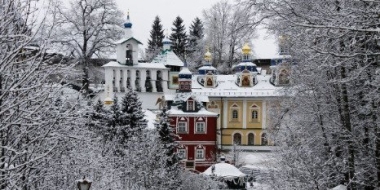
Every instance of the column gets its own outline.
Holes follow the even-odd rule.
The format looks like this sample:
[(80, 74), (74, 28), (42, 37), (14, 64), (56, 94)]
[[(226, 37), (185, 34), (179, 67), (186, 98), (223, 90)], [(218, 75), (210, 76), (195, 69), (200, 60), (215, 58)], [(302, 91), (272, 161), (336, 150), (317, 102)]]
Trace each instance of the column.
[(120, 70), (119, 69), (115, 69), (115, 86), (117, 90), (115, 91), (118, 92), (119, 92), (120, 88)]
[(169, 70), (163, 70), (161, 74), (162, 74), (162, 82), (161, 82), (162, 84), (163, 92), (167, 92), (168, 90), (168, 80)]
[(227, 128), (228, 118), (230, 117), (228, 111), (229, 110), (228, 105), (228, 101), (225, 99), (224, 98), (223, 105), (223, 110), (224, 108), (223, 113), (224, 113), (223, 120), (224, 120), (223, 122), (224, 126), (221, 127), (226, 128)]
[(246, 129), (247, 127), (247, 100), (244, 99), (243, 102), (243, 115), (242, 120), (243, 118), (242, 124), (243, 122), (243, 128)]
[(136, 75), (136, 70), (132, 69), (130, 71), (131, 76), (130, 77), (130, 82), (132, 91), (135, 91), (136, 89), (135, 85)]
[(145, 84), (146, 78), (146, 70), (140, 70), (140, 82), (141, 92), (146, 92)]
[(123, 88), (124, 86), (126, 93), (128, 91), (127, 87), (127, 83), (128, 75), (127, 70), (123, 70), (123, 76), (124, 74), (123, 79)]
[(267, 128), (266, 123), (267, 108), (266, 107), (266, 100), (263, 100), (262, 103), (262, 107), (259, 113), (261, 114), (261, 116), (262, 122), (261, 120), (262, 125), (262, 129), (266, 129)]
[(157, 75), (157, 71), (156, 70), (152, 70), (151, 73), (151, 80), (152, 92), (157, 92), (156, 85)]

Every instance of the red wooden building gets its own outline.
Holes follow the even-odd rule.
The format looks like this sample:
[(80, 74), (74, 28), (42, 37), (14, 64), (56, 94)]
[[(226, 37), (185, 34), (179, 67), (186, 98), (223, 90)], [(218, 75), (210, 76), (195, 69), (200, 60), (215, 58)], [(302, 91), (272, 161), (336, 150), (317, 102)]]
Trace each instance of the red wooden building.
[(166, 95), (165, 98), (168, 108), (167, 114), (170, 119), (170, 124), (173, 128), (176, 134), (180, 137), (178, 141), (179, 145), (177, 152), (180, 157), (181, 157), (186, 169), (195, 170), (202, 172), (216, 162), (216, 156), (217, 146), (216, 142), (217, 138), (217, 120), (218, 114), (208, 111), (204, 108), (208, 100), (208, 96), (196, 96), (191, 94), (191, 73), (185, 67), (179, 74), (179, 87), (178, 92), (174, 95)]

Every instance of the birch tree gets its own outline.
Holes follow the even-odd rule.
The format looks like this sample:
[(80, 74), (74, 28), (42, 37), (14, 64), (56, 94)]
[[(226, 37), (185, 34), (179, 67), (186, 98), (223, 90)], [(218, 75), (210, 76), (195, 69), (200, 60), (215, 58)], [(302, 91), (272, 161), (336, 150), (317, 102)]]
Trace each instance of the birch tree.
[(292, 68), (292, 86), (289, 90), (290, 99), (284, 103), (284, 112), (277, 115), (284, 115), (274, 127), (280, 147), (278, 170), (275, 170), (273, 179), (270, 183), (277, 189), (323, 189), (335, 187), (339, 184), (347, 185), (349, 189), (375, 189), (380, 187), (379, 132), (379, 54), (379, 32), (378, 15), (380, 6), (378, 1), (322, 1), (318, 2), (292, 0), (266, 1), (262, 4), (255, 4), (259, 8), (263, 8), (264, 14), (272, 16), (268, 27), (278, 35), (286, 36), (288, 47), (297, 64)]
[(60, 14), (60, 27), (55, 36), (55, 40), (58, 47), (70, 53), (77, 60), (79, 65), (81, 65), (83, 70), (82, 81), (82, 90), (87, 95), (88, 91), (89, 80), (88, 75), (88, 66), (92, 57), (103, 58), (110, 54), (115, 49), (115, 41), (119, 39), (123, 33), (120, 26), (123, 24), (121, 11), (120, 13), (114, 0), (72, 0), (66, 8), (62, 1), (58, 7)]
[[(45, 185), (49, 183), (52, 175), (51, 166), (54, 159), (66, 145), (68, 125), (75, 114), (74, 110), (76, 105), (61, 98), (63, 92), (59, 84), (71, 68), (67, 65), (55, 62), (55, 56), (46, 53), (46, 47), (49, 46), (52, 26), (44, 25), (47, 16), (40, 6), (36, 1), (22, 0), (14, 0), (12, 1), (1, 1), (0, 6), (0, 78), (0, 189), (20, 189), (24, 190), (35, 189), (46, 189)], [(47, 7), (49, 9), (50, 4), (45, 2)]]
[(206, 42), (209, 46), (213, 54), (213, 65), (221, 67), (222, 72), (228, 72), (226, 68), (231, 68), (232, 64), (236, 63), (237, 60), (240, 60), (237, 51), (242, 47), (244, 43), (250, 43), (255, 34), (255, 28), (261, 22), (256, 17), (256, 13), (247, 3), (235, 3), (233, 4), (225, 0), (215, 4), (209, 9), (203, 11), (203, 14), (205, 26)]

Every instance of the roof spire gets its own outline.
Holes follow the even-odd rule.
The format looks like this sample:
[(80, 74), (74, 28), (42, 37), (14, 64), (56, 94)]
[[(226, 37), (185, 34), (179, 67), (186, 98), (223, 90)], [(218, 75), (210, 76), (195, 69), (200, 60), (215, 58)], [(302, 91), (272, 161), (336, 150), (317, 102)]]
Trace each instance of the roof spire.
[(125, 23), (124, 22), (124, 27), (127, 28), (132, 28), (132, 24), (130, 20), (129, 9), (128, 10), (127, 15), (127, 19)]

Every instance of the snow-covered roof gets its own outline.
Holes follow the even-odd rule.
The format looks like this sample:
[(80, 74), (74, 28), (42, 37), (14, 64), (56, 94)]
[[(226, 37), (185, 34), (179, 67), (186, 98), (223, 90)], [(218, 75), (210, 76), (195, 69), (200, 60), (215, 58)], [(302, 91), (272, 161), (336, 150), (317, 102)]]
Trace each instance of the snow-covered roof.
[(199, 68), (197, 69), (199, 70), (217, 70), (215, 67), (211, 66), (203, 66)]
[(239, 64), (235, 65), (235, 67), (238, 66), (255, 66), (257, 65), (251, 62), (240, 62)]
[(187, 93), (172, 93), (174, 94), (165, 93), (164, 97), (166, 101), (185, 101), (191, 97), (197, 101), (202, 102), (209, 102), (208, 96), (200, 95), (194, 95), (193, 93), (189, 92)]
[(141, 42), (133, 37), (129, 37), (131, 38), (123, 38), (117, 41), (115, 41), (115, 44), (120, 44), (130, 40), (134, 40), (135, 41), (139, 44), (143, 44)]
[(152, 61), (152, 63), (161, 63), (165, 65), (166, 66), (178, 66), (183, 67), (184, 65), (184, 64), (178, 56), (171, 50), (165, 50), (156, 56)]
[(167, 114), (172, 116), (177, 115), (175, 116), (179, 115), (194, 116), (212, 116), (216, 117), (219, 115), (216, 113), (212, 112), (205, 110), (207, 109), (202, 108), (197, 112), (183, 112), (183, 111), (178, 109), (177, 106), (172, 106), (170, 110), (167, 111)]
[[(238, 169), (234, 166), (230, 164), (226, 163), (217, 163), (212, 166), (211, 166), (203, 172), (203, 174), (208, 175), (216, 175), (217, 177), (230, 178), (240, 177), (244, 177), (247, 175), (243, 173)], [(212, 167), (214, 166), (215, 168), (214, 173), (212, 173)]]
[(257, 75), (258, 83), (251, 87), (239, 87), (236, 83), (237, 75), (217, 75), (217, 84), (215, 88), (206, 88), (197, 82), (197, 77), (203, 75), (194, 75), (192, 78), (192, 93), (195, 95), (202, 95), (212, 97), (274, 97), (282, 95), (277, 91), (283, 88), (279, 87), (274, 87), (269, 81), (271, 77), (270, 75)]
[(160, 63), (139, 63), (135, 65), (131, 66), (125, 65), (123, 65), (115, 61), (112, 61), (102, 66), (103, 67), (117, 67), (124, 68), (122, 67), (126, 68), (129, 67), (129, 68), (133, 67), (134, 68), (142, 68), (159, 69), (169, 69), (165, 67), (166, 66)]
[(179, 75), (183, 74), (187, 74), (192, 75), (192, 73), (187, 67), (183, 67), (179, 73)]

